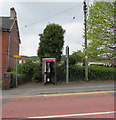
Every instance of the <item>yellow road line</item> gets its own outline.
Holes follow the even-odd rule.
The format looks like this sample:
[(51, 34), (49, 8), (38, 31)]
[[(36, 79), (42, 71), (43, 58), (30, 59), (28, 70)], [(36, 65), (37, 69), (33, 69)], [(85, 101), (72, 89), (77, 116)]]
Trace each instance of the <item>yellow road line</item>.
[(48, 94), (38, 95), (26, 96), (22, 96), (8, 97), (0, 97), (1, 98), (19, 98), (32, 97), (46, 97), (59, 96), (63, 96), (76, 95), (82, 95), (95, 94), (109, 93), (113, 93), (116, 92), (116, 91), (99, 91), (95, 92), (85, 92), (81, 93), (83, 92), (79, 93), (67, 93), (53, 94)]

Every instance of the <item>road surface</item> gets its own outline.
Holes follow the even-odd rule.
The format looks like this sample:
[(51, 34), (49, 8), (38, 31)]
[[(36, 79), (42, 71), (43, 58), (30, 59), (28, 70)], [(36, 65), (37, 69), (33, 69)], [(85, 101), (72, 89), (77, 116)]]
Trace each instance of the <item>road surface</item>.
[(114, 108), (114, 101), (115, 95), (113, 90), (109, 91), (105, 91), (87, 92), (82, 92), (54, 94), (33, 95), (29, 96), (9, 97), (3, 97), (2, 110), (2, 117), (5, 118), (32, 118), (30, 119), (35, 118), (114, 118), (115, 109)]

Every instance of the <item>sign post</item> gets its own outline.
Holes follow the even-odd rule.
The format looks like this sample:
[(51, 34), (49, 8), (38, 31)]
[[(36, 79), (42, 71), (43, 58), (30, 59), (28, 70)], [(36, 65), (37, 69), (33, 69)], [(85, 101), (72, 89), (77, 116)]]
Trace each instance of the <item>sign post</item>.
[(68, 85), (69, 81), (69, 47), (67, 45), (66, 50), (66, 82)]
[(85, 27), (84, 25), (85, 29), (85, 80), (88, 81), (88, 52), (87, 39), (87, 9), (86, 0), (84, 0), (84, 23)]
[(19, 55), (14, 55), (14, 58), (16, 58), (16, 87), (18, 84), (17, 80), (18, 76), (17, 77), (18, 70), (18, 66), (17, 61), (18, 63), (18, 58), (22, 57)]

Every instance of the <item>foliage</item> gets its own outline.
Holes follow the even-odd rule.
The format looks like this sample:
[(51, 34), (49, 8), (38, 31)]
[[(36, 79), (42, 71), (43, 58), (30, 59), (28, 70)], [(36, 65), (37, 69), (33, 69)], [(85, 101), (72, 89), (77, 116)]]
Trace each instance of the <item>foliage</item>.
[[(114, 76), (115, 73), (116, 75), (116, 70), (115, 70), (116, 68), (100, 66), (96, 65), (93, 65), (88, 67), (89, 75), (89, 80), (111, 80), (115, 79)], [(20, 65), (20, 74), (18, 74), (18, 85), (24, 83), (27, 79), (29, 82), (30, 76), (28, 73), (28, 72), (30, 73), (34, 73), (32, 74), (33, 78), (32, 81), (35, 82), (41, 82), (42, 80), (42, 67), (41, 63), (33, 63), (29, 62), (29, 67), (32, 64), (33, 66), (33, 72), (29, 70), (25, 72), (25, 71), (21, 69), (23, 69), (25, 65), (24, 63)], [(85, 70), (84, 66), (79, 66), (74, 64), (70, 64), (69, 69), (69, 81), (77, 81), (84, 80), (85, 78)], [(59, 63), (58, 62), (56, 69), (56, 76), (57, 82), (63, 81), (61, 82), (66, 82), (66, 66), (64, 61), (63, 61)], [(15, 87), (16, 83), (16, 72), (12, 72), (11, 87)], [(28, 66), (27, 64), (26, 62), (26, 66)]]
[(89, 80), (114, 80), (115, 78), (114, 77), (115, 73), (116, 75), (115, 68), (106, 67), (93, 65), (94, 66), (89, 66)]
[(66, 81), (66, 67), (64, 62), (63, 62), (59, 64), (58, 64), (56, 68), (56, 76), (57, 82), (62, 81), (64, 81), (62, 82)]
[(57, 61), (60, 61), (62, 52), (62, 50), (64, 43), (64, 35), (65, 31), (60, 25), (56, 24), (51, 24), (47, 25), (42, 34), (38, 35), (40, 36), (40, 41), (38, 51), (38, 53), (37, 53), (40, 58), (40, 59), (48, 57), (56, 58)]
[(70, 55), (69, 58), (69, 64), (71, 65), (75, 65), (76, 63), (76, 57), (72, 55)]
[[(116, 74), (115, 70), (116, 72), (115, 68), (107, 67), (100, 66), (94, 65), (93, 66), (89, 66), (88, 68), (89, 72), (88, 74), (89, 76), (89, 80), (114, 80), (115, 79), (114, 76)], [(85, 71), (84, 66), (71, 65), (69, 69), (71, 70), (69, 70), (70, 72), (70, 81), (75, 80), (84, 80), (85, 78)]]
[(28, 60), (26, 61), (24, 62), (26, 63), (22, 63), (18, 65), (18, 74), (20, 74), (22, 81), (22, 83), (28, 82), (33, 80), (32, 79), (34, 74), (34, 70), (36, 66), (36, 62), (35, 64), (32, 60)]
[(34, 64), (32, 60), (28, 60), (26, 61), (24, 62), (26, 63), (22, 63), (18, 65), (18, 73), (27, 74), (33, 74), (34, 70)]
[(42, 80), (42, 67), (41, 63), (35, 63), (34, 71), (33, 78), (33, 82), (41, 82)]
[(2, 86), (2, 80), (0, 80), (0, 89)]
[(80, 80), (84, 80), (84, 67), (82, 66), (72, 65), (71, 64), (69, 68), (70, 76), (70, 81)]
[[(114, 76), (116, 74), (116, 70), (115, 70), (116, 68), (110, 67), (101, 66), (95, 65), (91, 65), (93, 66), (89, 66), (88, 69), (88, 74), (89, 80), (113, 80), (115, 79)], [(79, 81), (83, 80), (81, 81), (85, 80), (85, 68), (84, 66), (74, 65), (76, 64), (71, 64), (69, 67), (69, 79), (70, 83), (72, 81)], [(57, 65), (57, 75), (56, 79), (57, 77), (57, 82), (62, 81), (62, 82), (66, 82), (66, 67), (65, 62), (63, 62)]]
[(25, 63), (21, 63), (19, 64), (18, 65), (18, 72), (19, 74), (23, 74), (23, 64)]
[[(14, 71), (12, 72), (11, 73), (11, 79), (10, 84), (10, 88), (12, 88), (16, 87), (16, 72)], [(21, 74), (17, 74), (17, 84), (20, 85), (21, 85), (24, 77), (25, 76)]]
[(87, 28), (88, 40), (90, 40), (89, 44), (88, 45), (89, 56), (94, 59), (96, 60), (103, 59), (108, 59), (116, 55), (115, 50), (114, 52), (115, 48), (114, 44), (116, 43), (114, 33), (114, 29), (116, 26), (114, 26), (115, 20), (114, 22), (115, 11), (115, 7), (113, 3), (111, 2), (102, 2), (96, 1), (90, 6), (89, 10), (89, 14), (87, 22)]
[(69, 57), (69, 64), (71, 65), (79, 63), (77, 62), (82, 62), (83, 64), (84, 60), (84, 53), (80, 50), (76, 52), (75, 52), (71, 55)]

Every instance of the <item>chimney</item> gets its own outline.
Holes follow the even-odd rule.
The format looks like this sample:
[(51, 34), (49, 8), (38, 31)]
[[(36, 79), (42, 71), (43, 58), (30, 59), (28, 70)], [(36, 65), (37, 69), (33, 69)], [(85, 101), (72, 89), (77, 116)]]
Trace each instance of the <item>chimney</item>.
[(10, 19), (12, 19), (12, 20), (17, 18), (17, 16), (16, 12), (14, 8), (11, 8), (10, 11)]

